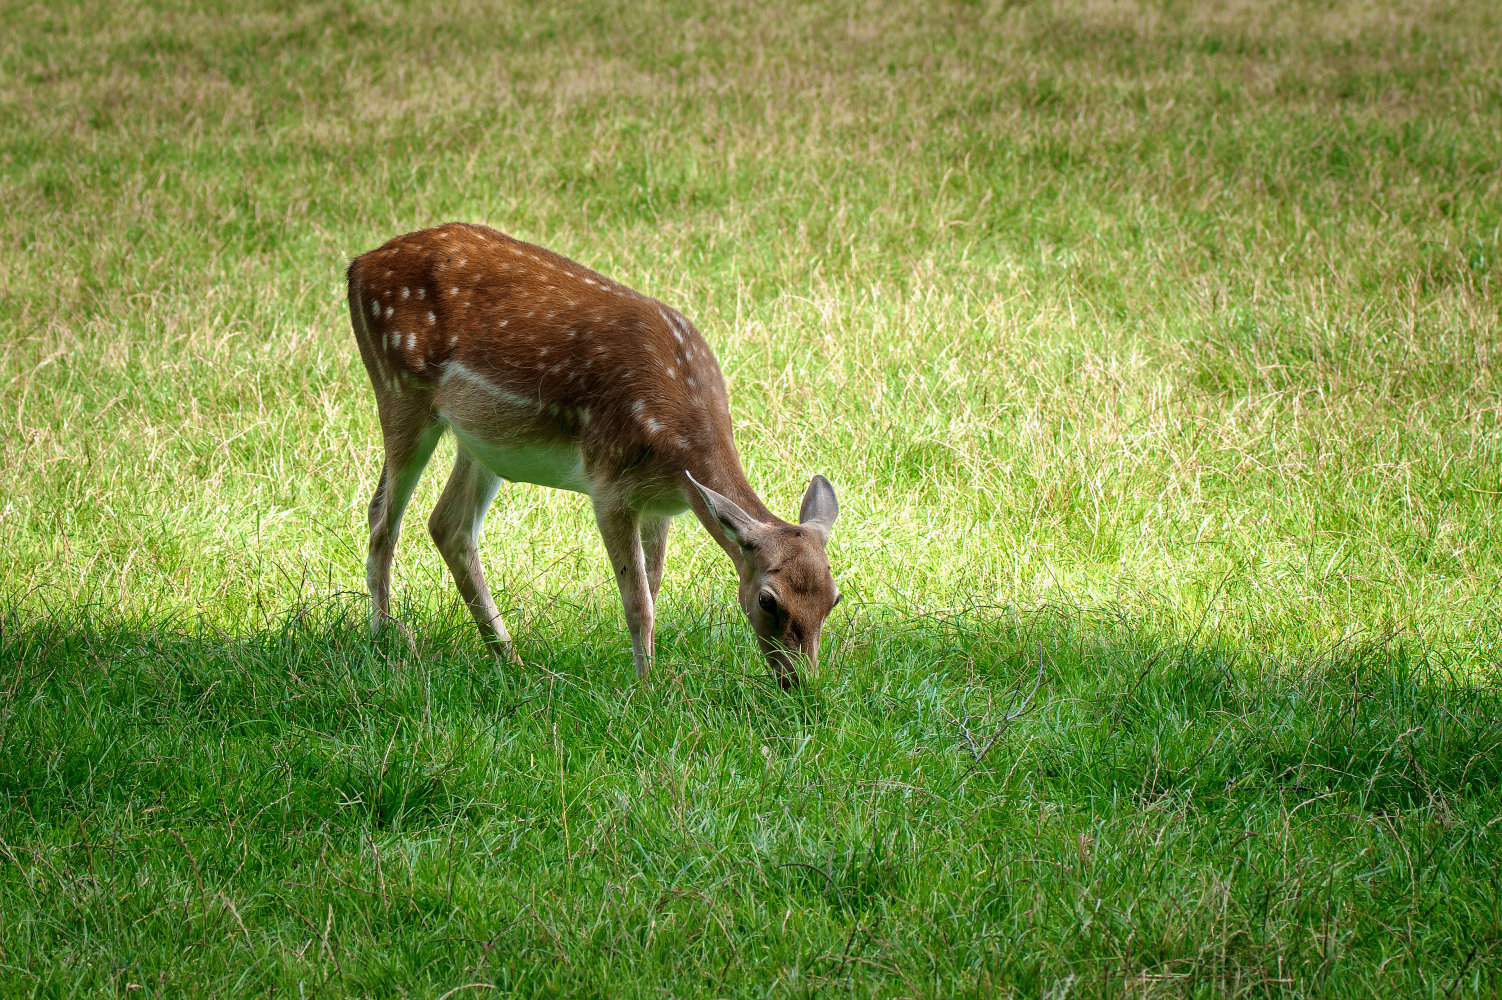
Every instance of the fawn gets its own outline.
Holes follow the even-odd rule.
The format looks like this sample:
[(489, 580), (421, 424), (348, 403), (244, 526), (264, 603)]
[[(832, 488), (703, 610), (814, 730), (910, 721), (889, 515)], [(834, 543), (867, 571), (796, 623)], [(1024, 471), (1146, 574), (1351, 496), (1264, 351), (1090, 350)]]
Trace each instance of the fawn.
[(453, 223), (397, 237), (350, 262), (348, 296), (353, 331), (373, 387), (384, 441), (384, 463), (370, 504), (367, 573), (374, 633), (388, 616), (391, 563), (404, 511), (422, 472), (445, 429), (458, 439), (454, 468), (429, 520), (429, 530), (488, 646), (500, 659), (520, 663), (482, 573), (476, 544), (485, 515), (503, 478), (588, 494), (622, 600), (638, 676), (645, 677), (652, 661), (654, 612), (672, 517), (690, 509), (734, 563), (739, 577), (739, 601), (774, 675), (785, 689), (798, 683), (800, 661), (816, 668), (821, 625), (839, 597), (824, 549), (839, 509), (834, 489), (821, 474), (811, 478), (795, 525), (773, 516), (747, 481), (735, 446), (725, 387), (717, 361), (698, 331), (680, 313), (557, 254), (480, 225)]

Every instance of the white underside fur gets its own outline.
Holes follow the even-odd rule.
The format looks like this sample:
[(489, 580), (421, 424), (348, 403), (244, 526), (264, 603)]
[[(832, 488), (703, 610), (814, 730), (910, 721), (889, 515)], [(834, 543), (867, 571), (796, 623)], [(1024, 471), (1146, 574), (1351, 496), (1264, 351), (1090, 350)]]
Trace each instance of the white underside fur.
[(593, 493), (585, 473), (582, 455), (577, 447), (564, 445), (552, 446), (526, 446), (514, 447), (478, 439), (450, 421), (450, 426), (459, 442), (483, 465), (507, 481), (529, 483), (587, 494)]

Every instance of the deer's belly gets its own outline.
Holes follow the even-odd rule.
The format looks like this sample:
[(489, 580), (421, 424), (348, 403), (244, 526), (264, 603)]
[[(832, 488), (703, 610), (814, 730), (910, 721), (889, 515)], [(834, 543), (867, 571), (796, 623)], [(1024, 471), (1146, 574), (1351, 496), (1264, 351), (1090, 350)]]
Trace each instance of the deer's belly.
[(450, 424), (458, 440), (483, 464), (497, 475), (508, 481), (529, 483), (590, 494), (590, 485), (585, 475), (582, 456), (578, 448), (567, 444), (515, 444), (494, 443), (476, 438), (455, 424)]

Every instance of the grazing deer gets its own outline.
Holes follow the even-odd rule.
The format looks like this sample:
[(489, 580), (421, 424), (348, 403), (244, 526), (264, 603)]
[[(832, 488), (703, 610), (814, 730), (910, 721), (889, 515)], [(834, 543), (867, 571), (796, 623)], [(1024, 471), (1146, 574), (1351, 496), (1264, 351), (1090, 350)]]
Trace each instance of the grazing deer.
[(654, 612), (671, 518), (689, 508), (736, 565), (740, 604), (777, 679), (786, 688), (798, 683), (798, 660), (816, 667), (821, 625), (839, 597), (824, 549), (839, 506), (826, 478), (814, 475), (802, 501), (797, 525), (773, 516), (746, 480), (735, 445), (725, 387), (717, 362), (699, 332), (679, 313), (559, 255), (482, 226), (454, 223), (398, 237), (350, 262), (348, 296), (354, 334), (376, 395), (386, 457), (369, 510), (368, 582), (376, 632), (388, 616), (390, 567), (405, 507), (431, 454), (446, 428), (458, 439), (455, 464), (428, 528), (486, 642), (498, 657), (519, 664), (481, 570), (476, 542), (488, 508), (503, 478), (588, 494), (622, 599), (638, 675), (645, 676), (653, 659)]

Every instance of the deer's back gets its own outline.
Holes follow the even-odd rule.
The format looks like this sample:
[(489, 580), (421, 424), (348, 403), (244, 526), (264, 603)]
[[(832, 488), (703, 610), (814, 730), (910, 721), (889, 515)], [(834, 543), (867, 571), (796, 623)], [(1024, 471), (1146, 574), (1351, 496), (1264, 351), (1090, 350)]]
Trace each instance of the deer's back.
[[(455, 223), (402, 236), (353, 260), (349, 270), (351, 311), (373, 383), (394, 404), (425, 408), (454, 428), (461, 441), (509, 449), (511, 472), (495, 468), (504, 477), (536, 482), (550, 477), (526, 474), (541, 456), (573, 449), (582, 465), (677, 472), (688, 452), (722, 447), (730, 442), (729, 414), (719, 367), (699, 333), (682, 315), (569, 259), (482, 226)], [(548, 482), (544, 484), (580, 489), (576, 482)]]

